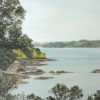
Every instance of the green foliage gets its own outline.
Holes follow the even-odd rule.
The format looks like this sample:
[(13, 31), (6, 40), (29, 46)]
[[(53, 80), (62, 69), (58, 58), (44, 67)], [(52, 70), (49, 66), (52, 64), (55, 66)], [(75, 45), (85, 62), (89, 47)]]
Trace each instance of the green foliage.
[(27, 95), (27, 96), (23, 94), (14, 95), (10, 94), (8, 94), (4, 97), (1, 98), (3, 99), (0, 99), (1, 100), (45, 100), (40, 97), (38, 96), (33, 95), (35, 96), (32, 95), (34, 94)]
[(36, 48), (33, 49), (32, 58), (38, 58), (45, 59), (46, 58), (45, 54), (40, 51), (40, 49)]
[[(20, 0), (0, 0), (0, 67), (1, 69), (6, 70), (9, 65), (15, 60), (15, 53), (17, 59), (21, 59), (32, 58), (33, 54), (33, 48), (32, 39), (31, 39), (26, 35), (24, 34), (23, 36), (22, 32), (22, 28), (21, 26), (24, 19), (25, 11), (23, 7), (21, 5), (19, 1)], [(39, 56), (39, 57), (44, 58), (44, 54), (42, 52)], [(40, 50), (37, 50), (37, 54), (38, 52)]]
[(20, 94), (15, 96), (11, 96), (10, 94), (7, 96), (11, 97), (11, 100), (80, 100), (78, 99), (82, 98), (83, 94), (82, 96), (82, 90), (78, 88), (80, 87), (76, 86), (75, 86), (70, 89), (66, 87), (68, 86), (62, 84), (58, 84), (56, 85), (51, 89), (51, 93), (55, 94), (54, 95), (54, 97), (50, 96), (45, 99), (40, 98), (42, 97), (36, 96), (33, 94), (32, 94), (25, 96), (24, 94), (20, 95)]
[(69, 92), (71, 93), (69, 94), (70, 100), (77, 100), (83, 97), (82, 91), (83, 90), (78, 87), (78, 86), (75, 86), (71, 87), (71, 88)]
[[(83, 90), (78, 87), (79, 86), (74, 86), (69, 89), (66, 85), (62, 84), (57, 84), (52, 88), (51, 88), (50, 92), (55, 96), (48, 96), (47, 98), (43, 99), (40, 97), (33, 94), (34, 93), (27, 95), (21, 94), (15, 95), (9, 94), (9, 91), (15, 88), (16, 87), (15, 85), (17, 80), (16, 79), (16, 78), (11, 75), (2, 73), (0, 73), (0, 100), (80, 100), (83, 96), (82, 91)], [(90, 96), (88, 96), (87, 100), (100, 100), (100, 90), (97, 91), (97, 92)]]
[(66, 46), (66, 44), (62, 42), (49, 42), (51, 43), (46, 43), (41, 46), (46, 47), (50, 48), (53, 47), (57, 48), (61, 47), (62, 48)]
[(50, 96), (46, 98), (48, 99), (46, 100), (56, 100), (54, 97)]
[(31, 100), (35, 98), (35, 95), (33, 93), (29, 95), (28, 94), (27, 99)]
[(16, 80), (17, 82), (16, 78), (10, 75), (6, 74), (3, 73), (0, 77), (0, 96), (2, 97), (6, 97), (9, 91), (10, 90), (15, 88)]
[(11, 48), (9, 49), (14, 48), (18, 48), (19, 44), (19, 41), (22, 34), (21, 27), (22, 22), (24, 18), (25, 11), (21, 5), (20, 4), (19, 0), (0, 0), (0, 46), (1, 50), (3, 48)]
[(27, 59), (27, 57), (23, 52), (21, 49), (14, 49), (13, 51), (16, 55), (16, 59)]
[(23, 8), (20, 4), (19, 0), (0, 0), (0, 68), (4, 70), (6, 70), (9, 65), (15, 60), (15, 55), (12, 51), (12, 49), (14, 49), (19, 48), (21, 43), (20, 44), (20, 39), (22, 35), (21, 26), (22, 22), (24, 18), (25, 10)]
[(89, 95), (87, 100), (100, 100), (100, 90), (97, 91), (97, 92), (90, 96)]
[[(33, 60), (34, 58), (38, 58), (45, 59), (46, 58), (45, 54), (40, 51), (40, 49), (38, 49), (34, 48), (31, 56), (32, 56)], [(13, 51), (16, 55), (16, 59), (28, 59), (29, 57), (20, 49), (14, 49)]]
[(27, 35), (23, 35), (20, 39), (21, 46), (20, 47), (24, 53), (25, 53), (27, 57), (32, 58), (32, 54), (33, 50), (34, 47), (32, 43), (32, 39), (30, 39)]
[(15, 55), (16, 57), (15, 53), (12, 52), (12, 50), (0, 50), (0, 69), (5, 70), (9, 67), (10, 63), (11, 65), (15, 59)]
[(78, 100), (83, 97), (82, 90), (83, 89), (81, 89), (77, 86), (71, 87), (71, 89), (70, 89), (65, 85), (61, 84), (57, 84), (51, 89), (51, 93), (54, 94), (54, 97), (49, 97), (48, 100)]
[[(90, 40), (92, 41), (84, 40), (79, 40), (81, 41), (76, 41), (66, 42), (68, 41), (64, 42), (66, 41), (62, 42), (55, 42), (45, 43), (40, 46), (44, 47), (48, 47), (53, 48), (51, 47), (58, 48), (62, 48), (69, 47), (67, 48), (72, 47), (76, 48), (83, 47), (92, 48), (96, 47), (100, 47), (100, 40)], [(40, 45), (40, 44), (39, 43), (39, 45)]]

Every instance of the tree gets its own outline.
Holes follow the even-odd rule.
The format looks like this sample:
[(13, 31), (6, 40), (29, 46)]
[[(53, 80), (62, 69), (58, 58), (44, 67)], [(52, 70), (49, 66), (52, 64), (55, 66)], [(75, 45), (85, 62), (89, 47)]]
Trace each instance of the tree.
[(70, 92), (69, 95), (69, 100), (77, 100), (83, 97), (82, 91), (83, 90), (78, 87), (78, 86), (75, 86), (71, 87), (71, 88), (69, 92)]
[(18, 44), (17, 44), (19, 40), (21, 35), (22, 35), (21, 26), (22, 22), (24, 18), (25, 11), (21, 5), (20, 4), (19, 0), (0, 0), (0, 48), (11, 48), (9, 49), (14, 48), (16, 47), (17, 49)]
[[(1, 56), (0, 57), (0, 68), (6, 70), (7, 68), (15, 59), (14, 60), (15, 55), (13, 53), (13, 49), (19, 49), (23, 50), (24, 53), (30, 58), (31, 58), (33, 50), (32, 40), (26, 35), (23, 35), (22, 32), (22, 28), (21, 26), (24, 19), (25, 11), (23, 7), (21, 5), (19, 1), (20, 0), (0, 0), (0, 55), (3, 55)], [(9, 52), (9, 56), (8, 54)]]
[(54, 95), (54, 97), (51, 96), (47, 97), (47, 100), (78, 100), (83, 97), (82, 90), (83, 89), (81, 89), (77, 86), (71, 87), (71, 89), (67, 88), (67, 86), (63, 84), (57, 84), (51, 89), (51, 93), (55, 94)]
[(28, 94), (27, 99), (32, 100), (36, 97), (35, 96), (33, 93), (29, 95)]
[(5, 75), (4, 73), (0, 75), (0, 98), (3, 97), (1, 98), (6, 98), (8, 95), (9, 90), (11, 90), (15, 88), (16, 80), (17, 82), (16, 78), (10, 75), (6, 74)]
[(10, 64), (12, 64), (15, 59), (16, 55), (11, 51), (13, 50), (6, 50), (8, 51), (4, 50), (0, 50), (0, 69), (5, 70), (7, 69)]
[(50, 96), (46, 98), (48, 99), (46, 100), (56, 100), (54, 97)]
[(32, 57), (33, 49), (34, 47), (32, 43), (32, 39), (30, 39), (25, 33), (22, 37), (21, 35), (20, 42), (20, 47), (26, 55), (27, 57), (31, 58)]
[(87, 100), (100, 100), (100, 90), (97, 90), (97, 92), (90, 96), (89, 95)]
[(55, 95), (56, 99), (57, 100), (65, 100), (67, 97), (69, 93), (69, 89), (64, 85), (62, 84), (58, 84), (56, 85), (51, 89), (51, 93), (53, 93)]
[(20, 4), (19, 0), (0, 0), (0, 68), (6, 70), (9, 65), (15, 60), (15, 56), (13, 52), (12, 53), (12, 49), (15, 49), (19, 47), (20, 43), (19, 43), (21, 35), (22, 37), (21, 25), (24, 18), (25, 11), (21, 5)]

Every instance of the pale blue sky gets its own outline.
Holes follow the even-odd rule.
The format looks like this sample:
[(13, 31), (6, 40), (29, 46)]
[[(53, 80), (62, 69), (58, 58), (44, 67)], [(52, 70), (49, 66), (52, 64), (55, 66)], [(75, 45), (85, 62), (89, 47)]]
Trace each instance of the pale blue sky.
[(23, 33), (27, 33), (34, 41), (43, 41), (41, 42), (50, 41), (67, 41), (74, 40), (87, 39), (91, 40), (100, 39), (100, 0), (20, 0), (21, 2), (21, 3), (27, 12), (26, 15), (25, 20), (23, 24)]

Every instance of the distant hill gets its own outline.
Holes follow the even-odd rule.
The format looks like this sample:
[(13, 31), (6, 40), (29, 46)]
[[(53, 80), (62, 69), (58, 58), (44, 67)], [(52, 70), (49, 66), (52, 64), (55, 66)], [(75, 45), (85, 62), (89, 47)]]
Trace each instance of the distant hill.
[(100, 40), (81, 40), (77, 41), (66, 41), (56, 42), (52, 42), (40, 43), (38, 42), (33, 44), (37, 47), (41, 47), (52, 48), (83, 48), (81, 47), (86, 48), (84, 47), (91, 48), (96, 48), (100, 47)]

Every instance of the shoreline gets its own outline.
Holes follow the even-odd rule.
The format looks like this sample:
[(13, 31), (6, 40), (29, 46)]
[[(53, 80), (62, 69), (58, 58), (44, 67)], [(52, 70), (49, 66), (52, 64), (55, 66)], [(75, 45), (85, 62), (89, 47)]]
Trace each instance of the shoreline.
[[(55, 61), (57, 60), (53, 59), (45, 58), (47, 59), (18, 59), (13, 62), (14, 63), (10, 65), (6, 71), (4, 71), (0, 70), (1, 73), (4, 73), (9, 74), (15, 76), (17, 80), (16, 85), (19, 84), (27, 84), (28, 82), (27, 81), (23, 81), (23, 79), (27, 79), (30, 78), (29, 75), (41, 75), (45, 73), (43, 70), (37, 68), (37, 66), (45, 66), (49, 64), (44, 64), (40, 62)], [(52, 71), (48, 72), (51, 73), (53, 75), (59, 75), (65, 73), (72, 73), (74, 72), (62, 71)], [(96, 69), (91, 72), (92, 73), (100, 73), (100, 69)], [(43, 78), (43, 80), (47, 78), (48, 79), (50, 78), (48, 77), (39, 77), (37, 78), (42, 80)], [(34, 66), (32, 67), (26, 67), (28, 66)]]
[(27, 84), (28, 82), (22, 80), (25, 79), (30, 78), (29, 75), (40, 75), (44, 73), (45, 73), (45, 72), (39, 69), (35, 68), (29, 68), (26, 66), (36, 66), (34, 67), (39, 66), (44, 66), (49, 64), (41, 64), (41, 62), (52, 61), (57, 61), (55, 59), (51, 59), (45, 58), (47, 59), (19, 59), (14, 61), (13, 64), (10, 65), (6, 71), (2, 71), (2, 69), (0, 72), (8, 74), (15, 76), (17, 80), (16, 85), (19, 84)]

